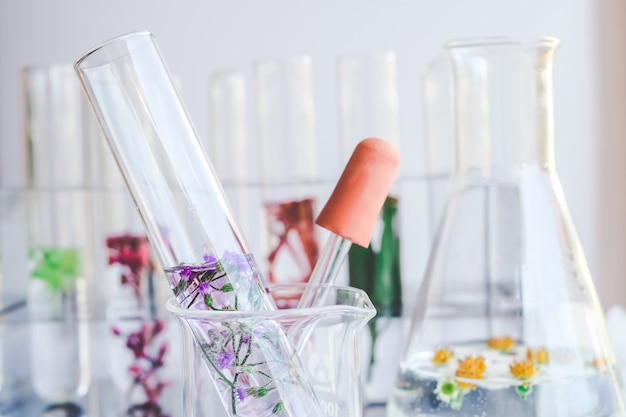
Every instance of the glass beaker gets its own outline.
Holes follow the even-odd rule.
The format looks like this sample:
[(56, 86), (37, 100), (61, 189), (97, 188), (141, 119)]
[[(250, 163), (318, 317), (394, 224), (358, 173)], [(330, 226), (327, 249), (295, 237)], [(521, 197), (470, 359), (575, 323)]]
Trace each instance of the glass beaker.
[(623, 416), (625, 412), (621, 386), (592, 280), (566, 205), (554, 164), (552, 64), (558, 41), (551, 38), (490, 38), (455, 41), (446, 45), (454, 70), (457, 152), (455, 180), (434, 243), (417, 302), (411, 334), (401, 364), (388, 412), (389, 416), (574, 416)]
[[(233, 381), (231, 406), (235, 407), (250, 400), (260, 401), (272, 395), (263, 388), (263, 376), (255, 375), (254, 352), (250, 354), (259, 343), (272, 343), (271, 329), (267, 330), (266, 323), (273, 323), (286, 331), (301, 361), (313, 389), (321, 404), (322, 412), (318, 417), (360, 417), (362, 413), (361, 386), (358, 341), (359, 332), (376, 312), (365, 292), (352, 287), (332, 286), (324, 306), (313, 308), (280, 310), (261, 312), (226, 312), (193, 311), (179, 308), (171, 299), (167, 304), (168, 310), (177, 316), (181, 325), (185, 364), (184, 413), (185, 417), (197, 417), (206, 416), (219, 417), (228, 415), (220, 404), (212, 382), (208, 379), (204, 367), (220, 366), (226, 361), (231, 361), (223, 368), (225, 377)], [(305, 284), (283, 284), (268, 287), (272, 296), (299, 299), (305, 288)], [(236, 328), (248, 330), (224, 346), (216, 342), (215, 331), (230, 333)], [(196, 337), (204, 341), (199, 344), (193, 342)]]

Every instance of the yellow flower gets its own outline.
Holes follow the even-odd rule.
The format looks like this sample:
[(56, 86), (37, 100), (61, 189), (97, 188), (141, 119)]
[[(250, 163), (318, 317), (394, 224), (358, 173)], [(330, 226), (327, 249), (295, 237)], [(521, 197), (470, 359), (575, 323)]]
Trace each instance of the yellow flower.
[(510, 366), (510, 371), (514, 377), (518, 379), (525, 380), (530, 378), (535, 375), (537, 369), (532, 361), (526, 361), (522, 362), (514, 361)]
[(537, 364), (547, 364), (549, 361), (549, 354), (546, 348), (539, 348), (534, 350), (529, 347), (527, 351), (526, 359)]
[(607, 359), (603, 357), (595, 357), (592, 362), (592, 366), (596, 368), (597, 371), (601, 374), (605, 374), (607, 370), (608, 363), (609, 363)]
[(446, 364), (453, 356), (453, 352), (451, 350), (447, 349), (440, 349), (435, 352), (433, 357), (432, 360), (435, 364), (440, 365)]
[[(459, 365), (455, 373), (455, 376), (460, 378), (477, 379), (483, 379), (483, 374), (486, 369), (486, 365), (483, 357), (478, 356), (476, 357), (469, 356), (459, 363)], [(458, 385), (464, 390), (476, 388), (475, 384), (459, 381), (457, 381)]]
[(487, 342), (488, 348), (495, 349), (503, 351), (507, 351), (512, 348), (515, 344), (515, 340), (509, 336), (501, 338), (490, 338)]

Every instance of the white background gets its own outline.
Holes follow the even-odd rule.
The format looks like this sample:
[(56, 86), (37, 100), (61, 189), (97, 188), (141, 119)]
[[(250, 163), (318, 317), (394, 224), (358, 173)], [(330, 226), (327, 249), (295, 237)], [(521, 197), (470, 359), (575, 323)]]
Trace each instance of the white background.
[(623, 74), (624, 36), (622, 26), (624, 11), (619, 1), (567, 0), (530, 0), (519, 2), (495, 0), (452, 1), (283, 0), (192, 1), (126, 0), (89, 1), (83, 0), (3, 0), (0, 4), (0, 185), (11, 186), (23, 184), (24, 157), (22, 136), (19, 73), (22, 67), (72, 62), (86, 50), (107, 39), (127, 32), (146, 29), (154, 33), (163, 55), (171, 70), (181, 81), (183, 99), (201, 137), (208, 135), (208, 78), (217, 70), (231, 68), (249, 73), (253, 60), (306, 53), (313, 57), (320, 146), (330, 170), (339, 169), (335, 61), (340, 54), (394, 50), (398, 55), (401, 114), (402, 155), (405, 174), (423, 175), (423, 120), (421, 74), (428, 62), (442, 53), (441, 45), (448, 40), (461, 37), (493, 35), (551, 35), (559, 38), (562, 43), (555, 60), (555, 94), (557, 167), (570, 209), (605, 307), (626, 301), (626, 257), (623, 251), (624, 198), (622, 145), (624, 88)]

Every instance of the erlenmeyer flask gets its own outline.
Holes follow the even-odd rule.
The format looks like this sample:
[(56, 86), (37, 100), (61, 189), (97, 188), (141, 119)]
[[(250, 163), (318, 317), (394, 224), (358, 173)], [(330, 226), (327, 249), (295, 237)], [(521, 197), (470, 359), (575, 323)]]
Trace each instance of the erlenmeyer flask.
[(615, 361), (606, 334), (600, 305), (555, 172), (553, 143), (552, 63), (557, 39), (495, 38), (451, 42), (446, 46), (454, 68), (457, 150), (456, 178), (435, 241), (417, 301), (413, 325), (400, 368), (389, 411), (389, 416), (535, 416), (539, 417), (620, 416), (625, 414), (620, 382), (615, 369)]

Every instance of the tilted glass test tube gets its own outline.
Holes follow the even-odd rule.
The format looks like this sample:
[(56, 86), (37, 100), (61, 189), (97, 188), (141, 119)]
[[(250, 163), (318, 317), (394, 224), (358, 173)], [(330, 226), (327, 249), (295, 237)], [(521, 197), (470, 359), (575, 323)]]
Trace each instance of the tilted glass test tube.
[[(266, 291), (254, 259), (224, 197), (224, 193), (209, 161), (206, 157), (151, 34), (146, 31), (121, 36), (96, 47), (78, 60), (75, 66), (143, 219), (150, 239), (179, 304), (184, 308), (215, 310), (264, 310), (276, 308), (273, 300)], [(233, 415), (273, 415), (305, 416), (320, 414), (319, 405), (286, 336), (274, 322), (265, 322), (253, 332), (218, 324), (208, 329), (200, 326), (194, 328), (195, 339), (205, 354), (205, 366), (212, 376), (225, 408)], [(210, 348), (218, 342), (232, 351), (216, 351)]]

